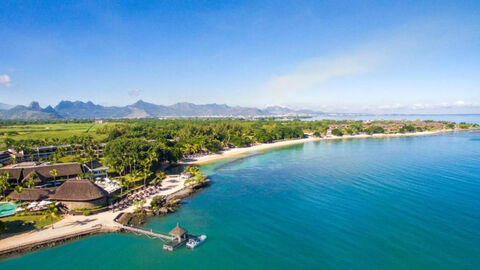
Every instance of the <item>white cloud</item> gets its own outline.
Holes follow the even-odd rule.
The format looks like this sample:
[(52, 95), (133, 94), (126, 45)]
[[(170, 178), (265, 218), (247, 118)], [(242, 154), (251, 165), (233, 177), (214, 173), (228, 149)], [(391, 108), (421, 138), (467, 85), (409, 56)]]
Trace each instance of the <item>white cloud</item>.
[(9, 75), (5, 74), (1, 75), (0, 76), (0, 85), (2, 85), (6, 87), (10, 87), (11, 85), (11, 80)]
[(138, 97), (140, 95), (141, 91), (138, 89), (133, 89), (128, 91), (128, 95), (132, 97)]
[[(286, 70), (276, 70), (261, 83), (251, 95), (255, 95), (255, 102), (260, 103), (281, 104), (304, 103), (329, 106), (337, 109), (341, 109), (340, 103), (350, 104), (350, 107), (360, 107), (366, 104), (374, 110), (392, 110), (413, 109), (420, 110), (438, 107), (445, 108), (449, 106), (465, 106), (461, 100), (455, 104), (456, 96), (449, 93), (442, 96), (451, 99), (448, 104), (439, 104), (438, 96), (432, 94), (432, 88), (435, 82), (428, 77), (419, 83), (416, 71), (429, 77), (429, 72), (424, 70), (427, 63), (431, 63), (433, 59), (440, 59), (454, 47), (460, 51), (463, 47), (456, 43), (469, 44), (472, 34), (465, 31), (445, 33), (445, 24), (450, 25), (441, 18), (439, 21), (432, 20), (418, 21), (392, 28), (386, 29), (369, 38), (364, 43), (354, 44), (343, 44), (339, 43), (333, 55), (320, 51), (314, 52), (320, 57), (307, 59), (294, 63)], [(449, 83), (441, 86), (443, 93), (450, 89)], [(423, 102), (413, 105), (418, 100), (412, 100), (413, 95)]]
[(365, 73), (373, 69), (385, 56), (380, 52), (365, 53), (363, 52), (350, 55), (338, 57), (326, 60), (324, 59), (311, 59), (304, 62), (297, 66), (294, 70), (289, 73), (281, 75), (275, 75), (271, 77), (264, 88), (269, 91), (275, 94), (279, 94), (292, 91), (296, 92), (309, 89), (316, 87), (333, 79)]

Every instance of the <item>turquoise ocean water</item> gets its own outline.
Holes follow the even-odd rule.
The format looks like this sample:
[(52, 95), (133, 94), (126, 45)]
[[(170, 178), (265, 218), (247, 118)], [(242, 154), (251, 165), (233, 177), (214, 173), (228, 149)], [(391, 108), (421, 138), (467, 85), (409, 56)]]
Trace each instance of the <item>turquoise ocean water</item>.
[(0, 269), (80, 269), (347, 269), (480, 269), (480, 132), (459, 132), (426, 137), (326, 141), (293, 146), (256, 154), (237, 160), (221, 162), (202, 167), (203, 172), (209, 174), (213, 182), (209, 188), (187, 200), (179, 211), (167, 217), (152, 218), (144, 227), (166, 232), (179, 222), (193, 234), (208, 234), (208, 240), (195, 250), (162, 251), (162, 242), (129, 234), (99, 235), (50, 249), (43, 250), (0, 262)]

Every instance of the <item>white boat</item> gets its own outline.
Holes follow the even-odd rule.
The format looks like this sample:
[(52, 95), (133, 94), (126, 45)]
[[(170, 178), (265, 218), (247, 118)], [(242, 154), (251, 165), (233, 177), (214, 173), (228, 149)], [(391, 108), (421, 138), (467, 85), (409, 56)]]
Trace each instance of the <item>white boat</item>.
[(206, 235), (201, 235), (201, 236), (193, 238), (190, 238), (186, 244), (186, 247), (192, 249), (196, 247), (205, 241), (207, 237)]

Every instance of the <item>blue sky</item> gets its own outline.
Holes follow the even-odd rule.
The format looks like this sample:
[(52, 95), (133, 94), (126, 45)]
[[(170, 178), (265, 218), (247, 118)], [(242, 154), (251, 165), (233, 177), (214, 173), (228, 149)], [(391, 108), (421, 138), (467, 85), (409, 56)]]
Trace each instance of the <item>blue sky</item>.
[(480, 3), (475, 1), (192, 1), (0, 1), (0, 103), (27, 104), (34, 99), (44, 105), (55, 105), (61, 100), (88, 100), (105, 105), (127, 105), (139, 99), (159, 104), (171, 104), (177, 102), (212, 103), (260, 107), (276, 105), (332, 111), (371, 112), (480, 112)]

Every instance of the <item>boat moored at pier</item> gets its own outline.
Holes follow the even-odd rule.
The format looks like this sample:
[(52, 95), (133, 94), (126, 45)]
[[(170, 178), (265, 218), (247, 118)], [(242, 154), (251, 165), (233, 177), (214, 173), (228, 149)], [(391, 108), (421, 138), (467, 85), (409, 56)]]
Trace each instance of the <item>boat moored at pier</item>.
[(202, 235), (198, 237), (192, 237), (187, 241), (186, 246), (188, 248), (193, 249), (204, 242), (207, 238), (207, 236), (206, 235)]

